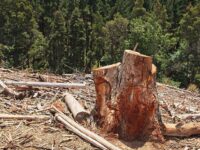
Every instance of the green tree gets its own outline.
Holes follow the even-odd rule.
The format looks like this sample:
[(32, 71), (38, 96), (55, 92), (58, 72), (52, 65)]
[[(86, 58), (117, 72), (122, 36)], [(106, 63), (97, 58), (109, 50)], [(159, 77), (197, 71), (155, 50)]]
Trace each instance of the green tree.
[(76, 7), (72, 13), (69, 24), (68, 39), (68, 49), (69, 47), (68, 57), (70, 58), (70, 62), (67, 64), (71, 67), (73, 67), (77, 69), (82, 68), (84, 68), (84, 56), (86, 49), (86, 39), (85, 30), (84, 21), (81, 17), (81, 13), (79, 9), (79, 8)]
[(61, 11), (56, 11), (54, 14), (54, 18), (52, 23), (51, 26), (51, 32), (49, 42), (48, 60), (49, 64), (50, 70), (57, 73), (63, 73), (65, 69), (64, 68), (65, 61), (67, 50), (67, 36), (66, 38), (67, 32), (64, 17)]
[(185, 51), (184, 52), (186, 56), (187, 68), (187, 75), (189, 78), (190, 82), (195, 82), (195, 80), (199, 80), (194, 77), (198, 77), (198, 74), (200, 74), (200, 33), (200, 2), (198, 5), (190, 7), (189, 11), (185, 14), (184, 15), (180, 22), (180, 33), (182, 37), (185, 41), (187, 43), (187, 47)]
[(48, 60), (46, 56), (47, 56), (47, 42), (42, 33), (37, 30), (33, 30), (33, 42), (28, 52), (29, 62), (30, 66), (28, 66), (35, 70), (42, 69), (46, 69), (48, 66)]
[(107, 47), (105, 51), (104, 58), (103, 56), (102, 61), (104, 61), (108, 63), (119, 61), (121, 56), (122, 55), (124, 50), (126, 47), (126, 43), (128, 32), (128, 27), (129, 21), (125, 18), (123, 18), (120, 14), (116, 14), (114, 20), (108, 21), (105, 26), (103, 30), (104, 30), (106, 46)]
[(166, 7), (160, 3), (160, 0), (155, 0), (155, 3), (153, 7), (153, 11), (157, 19), (159, 24), (161, 25), (163, 29), (168, 29), (170, 25), (170, 23), (168, 21), (168, 17)]
[(35, 36), (36, 33), (39, 33), (37, 23), (34, 17), (33, 9), (29, 1), (23, 0), (18, 0), (14, 1), (10, 0), (2, 0), (0, 4), (0, 17), (3, 22), (1, 22), (0, 33), (0, 43), (1, 43), (9, 47), (13, 47), (13, 49), (9, 51), (10, 52), (6, 54), (13, 59), (10, 62), (10, 64), (15, 67), (19, 66), (24, 68), (26, 67), (30, 67), (29, 60), (30, 59), (28, 53), (38, 36)]
[(166, 72), (170, 61), (170, 50), (176, 43), (176, 38), (173, 38), (171, 34), (165, 32), (162, 27), (157, 21), (157, 19), (154, 15), (150, 15), (142, 18), (136, 18), (131, 20), (130, 25), (129, 44), (131, 45), (128, 47), (132, 47), (135, 43), (138, 43), (138, 51), (144, 54), (148, 55), (153, 56), (155, 64), (156, 64), (159, 70), (159, 77), (163, 76)]
[(133, 7), (132, 14), (133, 19), (134, 18), (138, 17), (142, 17), (143, 16), (147, 14), (145, 13), (147, 13), (145, 8), (143, 7), (144, 3), (144, 0), (135, 0), (135, 6)]
[(99, 14), (101, 13), (96, 13), (94, 16), (94, 22), (96, 22), (92, 25), (91, 42), (91, 50), (88, 56), (89, 58), (90, 56), (91, 66), (90, 66), (91, 68), (93, 64), (93, 67), (97, 67), (100, 66), (100, 62), (102, 57), (103, 57), (105, 53), (105, 48), (106, 50), (105, 45), (106, 42), (105, 37), (105, 32), (103, 32), (103, 27), (104, 25), (103, 16)]

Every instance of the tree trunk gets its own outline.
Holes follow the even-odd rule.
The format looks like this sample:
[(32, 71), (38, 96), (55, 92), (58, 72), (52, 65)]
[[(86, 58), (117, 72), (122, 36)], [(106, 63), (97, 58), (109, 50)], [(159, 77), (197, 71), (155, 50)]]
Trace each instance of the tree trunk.
[(93, 70), (94, 80), (97, 95), (96, 106), (97, 112), (97, 116), (99, 121), (99, 125), (107, 132), (115, 132), (119, 134), (119, 137), (125, 140), (132, 140), (136, 138), (152, 136), (157, 138), (161, 140), (162, 136), (160, 131), (160, 127), (157, 120), (157, 110), (158, 106), (157, 97), (156, 84), (155, 80), (156, 68), (152, 63), (152, 58), (130, 50), (126, 50), (124, 53), (122, 64), (119, 63), (99, 68)]

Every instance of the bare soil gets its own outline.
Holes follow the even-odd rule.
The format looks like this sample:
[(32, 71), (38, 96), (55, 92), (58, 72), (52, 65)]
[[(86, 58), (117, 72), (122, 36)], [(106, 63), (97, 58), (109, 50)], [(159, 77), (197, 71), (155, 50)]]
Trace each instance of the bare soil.
[[(0, 93), (0, 113), (13, 114), (39, 114), (52, 116), (50, 120), (45, 121), (5, 120), (0, 120), (0, 149), (20, 149), (30, 150), (41, 149), (68, 150), (72, 149), (79, 150), (91, 150), (98, 149), (66, 129), (63, 125), (54, 119), (52, 114), (47, 108), (56, 101), (62, 99), (62, 95), (66, 91), (74, 95), (77, 100), (89, 111), (95, 111), (95, 100), (96, 96), (92, 75), (88, 74), (66, 74), (61, 76), (52, 74), (40, 74), (29, 71), (11, 70), (6, 70), (0, 69), (0, 80), (31, 81), (67, 82), (73, 82), (80, 83), (86, 82), (86, 88), (82, 89), (71, 89), (49, 88), (43, 88), (39, 87), (31, 90), (26, 91), (26, 97), (21, 100), (10, 97)], [(200, 94), (195, 93), (158, 83), (157, 85), (158, 93), (158, 98), (161, 104), (160, 108), (163, 121), (172, 123), (198, 121), (199, 123), (200, 119), (188, 119), (183, 121), (176, 117), (181, 114), (194, 113), (200, 113)], [(102, 136), (112, 143), (124, 149), (167, 149), (165, 150), (174, 149), (200, 149), (200, 136), (194, 136), (187, 138), (169, 137), (165, 137), (165, 142), (161, 143), (150, 141), (139, 141), (127, 142), (120, 140), (118, 140), (116, 135), (107, 134), (97, 127), (91, 116), (90, 121), (81, 124), (85, 127)], [(16, 91), (21, 88), (14, 86), (8, 86)], [(66, 114), (72, 117), (67, 108), (64, 108)]]

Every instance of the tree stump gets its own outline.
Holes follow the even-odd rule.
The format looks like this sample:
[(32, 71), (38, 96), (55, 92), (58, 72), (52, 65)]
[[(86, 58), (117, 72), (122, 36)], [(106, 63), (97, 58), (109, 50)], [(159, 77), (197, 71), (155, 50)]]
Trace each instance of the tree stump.
[(93, 70), (94, 81), (97, 95), (96, 104), (97, 115), (98, 119), (98, 123), (105, 131), (118, 133), (120, 138), (127, 140), (132, 140), (136, 138), (153, 136), (162, 139), (162, 135), (160, 131), (160, 128), (157, 117), (157, 110), (158, 106), (156, 84), (155, 78), (156, 72), (156, 67), (152, 63), (152, 58), (131, 50), (125, 50), (122, 63), (119, 63), (99, 68)]

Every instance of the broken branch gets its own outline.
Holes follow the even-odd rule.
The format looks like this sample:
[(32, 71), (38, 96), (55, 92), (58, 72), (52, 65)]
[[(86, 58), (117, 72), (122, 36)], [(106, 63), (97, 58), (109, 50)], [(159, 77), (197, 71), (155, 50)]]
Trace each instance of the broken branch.
[(56, 114), (56, 118), (61, 122), (67, 127), (67, 129), (71, 130), (73, 132), (87, 141), (88, 141), (99, 148), (103, 150), (107, 150), (107, 148), (100, 143), (98, 142), (86, 135), (81, 132), (73, 126), (70, 124), (58, 114)]
[(17, 81), (5, 81), (6, 84), (13, 85), (20, 85), (31, 86), (46, 87), (52, 87), (67, 88), (83, 88), (87, 85), (84, 83), (59, 83), (43, 82), (33, 82)]
[(41, 115), (20, 115), (6, 114), (0, 114), (0, 119), (10, 119), (25, 120), (47, 120), (51, 118), (49, 116)]
[[(108, 149), (113, 150), (121, 150), (121, 149), (112, 144), (103, 138), (96, 134), (86, 129), (80, 125), (64, 114), (58, 110), (54, 107), (53, 107), (58, 113), (55, 115), (56, 119), (60, 120), (58, 121), (62, 121), (64, 120), (69, 124), (75, 128), (79, 130), (79, 132), (81, 132), (87, 136), (98, 142), (103, 145)], [(74, 131), (73, 131), (74, 133), (76, 132)], [(80, 134), (79, 136), (81, 136)]]
[(19, 99), (23, 98), (25, 96), (21, 93), (18, 93), (11, 89), (7, 87), (4, 83), (4, 81), (3, 83), (0, 79), (0, 85), (3, 89), (3, 92), (6, 94), (16, 98)]

